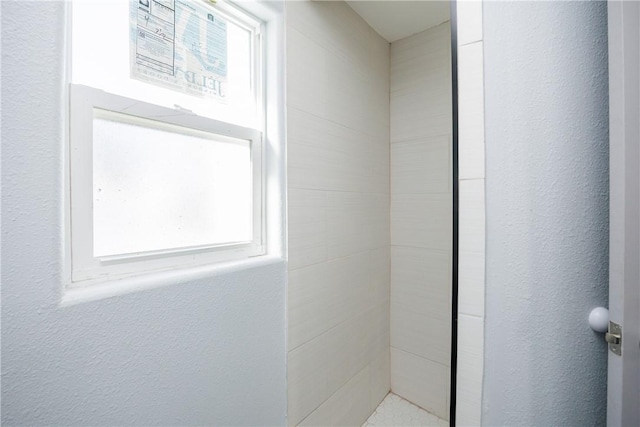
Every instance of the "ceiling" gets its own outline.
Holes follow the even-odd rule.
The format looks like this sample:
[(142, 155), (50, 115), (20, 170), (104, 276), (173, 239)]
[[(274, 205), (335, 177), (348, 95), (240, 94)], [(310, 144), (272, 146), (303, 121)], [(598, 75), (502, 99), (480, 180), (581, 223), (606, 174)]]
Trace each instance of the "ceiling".
[(428, 29), (449, 20), (449, 1), (435, 1), (431, 0), (413, 1), (378, 0), (371, 1), (347, 0), (348, 4), (374, 29), (389, 42), (393, 42)]

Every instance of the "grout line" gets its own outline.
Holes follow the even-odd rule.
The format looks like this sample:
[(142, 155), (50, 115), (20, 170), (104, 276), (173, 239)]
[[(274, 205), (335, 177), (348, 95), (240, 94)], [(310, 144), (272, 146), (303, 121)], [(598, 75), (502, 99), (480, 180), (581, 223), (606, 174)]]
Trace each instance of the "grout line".
[(453, 195), (453, 191), (437, 192), (427, 192), (423, 193), (409, 192), (403, 192), (395, 191), (390, 194), (392, 197), (395, 196), (423, 196), (444, 195)]
[(390, 145), (393, 145), (406, 143), (426, 141), (437, 138), (441, 138), (446, 137), (450, 139), (452, 135), (450, 131), (445, 133), (440, 133), (432, 135), (426, 136), (417, 137), (413, 138), (401, 139), (392, 141), (390, 137)]
[(464, 316), (476, 319), (478, 319), (484, 322), (485, 318), (485, 316), (481, 316), (473, 314), (466, 313), (460, 312), (459, 313), (460, 316)]
[(388, 248), (392, 248), (390, 244), (385, 244), (387, 245), (378, 246), (351, 253), (343, 256), (332, 258), (327, 257), (327, 259), (317, 262), (292, 269), (289, 269), (286, 271), (291, 272), (318, 265), (337, 261), (362, 255), (366, 253), (372, 252)]
[(361, 195), (371, 195), (390, 196), (390, 193), (378, 192), (357, 191), (345, 190), (331, 190), (315, 188), (311, 188), (292, 186), (288, 186), (288, 190), (295, 190), (312, 191), (316, 192), (339, 193), (345, 193)]
[[(437, 251), (450, 253), (451, 252), (451, 248), (429, 248), (417, 246), (410, 245), (406, 245), (390, 244), (391, 249), (392, 248), (403, 248), (418, 249), (432, 251)], [(467, 252), (472, 252), (470, 251), (464, 251)]]
[(443, 248), (445, 249), (437, 248), (426, 248), (417, 246), (405, 245), (390, 245), (391, 248), (403, 248), (416, 249), (434, 252), (448, 253), (452, 252), (450, 248)]
[(441, 196), (445, 196), (449, 195), (451, 196), (454, 194), (451, 192), (435, 192), (431, 193), (394, 193), (390, 195), (393, 196)]
[[(313, 341), (325, 335), (344, 324), (355, 319), (356, 318), (363, 315), (369, 311), (378, 309), (378, 306), (385, 304), (389, 305), (390, 309), (390, 300), (386, 300), (381, 302), (368, 305), (364, 310), (357, 312), (344, 320), (334, 325), (315, 336), (309, 339), (293, 348), (287, 350), (287, 355), (292, 352)], [(390, 330), (378, 334), (378, 336), (390, 335)], [(391, 347), (389, 343), (389, 348)], [(367, 362), (370, 363), (371, 361)]]
[[(372, 133), (351, 127), (344, 124), (328, 118), (324, 117), (313, 112), (308, 111), (297, 106), (296, 106), (287, 103), (286, 108), (290, 108), (295, 110), (301, 113), (309, 115), (321, 120), (323, 120), (355, 132), (361, 133), (372, 138), (375, 139), (381, 136), (377, 133)], [(389, 120), (389, 124), (384, 126), (390, 129), (391, 125)], [(382, 146), (385, 144), (379, 143), (375, 143)], [(308, 146), (309, 144), (299, 144)], [(382, 138), (379, 139), (382, 140)]]
[[(293, 23), (286, 26), (288, 31), (293, 30), (314, 44), (320, 49), (323, 50), (326, 55), (330, 55), (339, 60), (345, 60), (351, 63), (350, 65), (356, 65), (357, 70), (357, 65), (364, 65), (369, 66), (369, 56), (363, 64), (360, 58), (347, 49), (344, 49), (344, 43), (334, 43), (327, 38), (319, 37), (315, 37), (314, 31), (308, 31), (308, 27), (300, 28)], [(362, 70), (357, 71), (362, 77), (369, 78), (371, 70), (367, 69), (366, 71)], [(369, 47), (369, 39), (367, 35), (367, 50)], [(362, 19), (357, 13), (358, 18)], [(367, 28), (370, 28), (367, 23)]]
[(338, 393), (352, 380), (359, 375), (365, 370), (369, 368), (370, 362), (366, 364), (366, 366), (354, 374), (336, 390), (331, 394), (316, 407), (303, 418), (298, 424), (299, 425), (312, 415), (316, 411)]
[(460, 49), (462, 47), (468, 46), (479, 43), (483, 43), (483, 39), (478, 39), (480, 40), (471, 41), (473, 42), (468, 42), (463, 44), (459, 44), (458, 47)]
[(450, 365), (447, 365), (429, 358), (422, 356), (406, 350), (390, 345), (390, 348), (393, 349), (412, 355), (439, 365), (448, 369), (451, 369)]

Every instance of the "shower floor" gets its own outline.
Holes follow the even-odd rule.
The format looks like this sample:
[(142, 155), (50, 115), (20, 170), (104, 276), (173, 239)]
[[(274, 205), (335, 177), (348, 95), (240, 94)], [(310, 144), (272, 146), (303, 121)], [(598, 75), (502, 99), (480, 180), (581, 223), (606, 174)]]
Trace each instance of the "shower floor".
[(395, 394), (389, 393), (372, 414), (362, 427), (393, 427), (418, 426), (449, 427), (448, 422), (424, 410)]

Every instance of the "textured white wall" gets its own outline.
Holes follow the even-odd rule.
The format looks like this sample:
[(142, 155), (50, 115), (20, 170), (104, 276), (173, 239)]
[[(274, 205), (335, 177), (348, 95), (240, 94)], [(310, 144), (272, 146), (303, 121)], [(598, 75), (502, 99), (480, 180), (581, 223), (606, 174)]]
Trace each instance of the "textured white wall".
[(344, 2), (287, 1), (287, 109), (289, 282), (288, 295), (288, 422), (292, 425), (361, 425), (389, 391), (389, 44)]
[(444, 419), (449, 419), (450, 350), (452, 232), (452, 122), (450, 24), (446, 22), (433, 28), (391, 43), (391, 243), (391, 375), (392, 391)]
[(2, 425), (284, 425), (286, 408), (285, 373), (285, 265), (282, 260), (251, 269), (68, 307), (59, 307), (62, 285), (62, 175), (64, 112), (61, 85), (64, 55), (64, 8), (62, 2), (2, 2), (2, 198)]
[(591, 331), (586, 321), (590, 309), (607, 302), (608, 254), (608, 130), (607, 15), (606, 2), (484, 2), (487, 240), (486, 339), (483, 423), (487, 425), (605, 425), (607, 349), (602, 336)]

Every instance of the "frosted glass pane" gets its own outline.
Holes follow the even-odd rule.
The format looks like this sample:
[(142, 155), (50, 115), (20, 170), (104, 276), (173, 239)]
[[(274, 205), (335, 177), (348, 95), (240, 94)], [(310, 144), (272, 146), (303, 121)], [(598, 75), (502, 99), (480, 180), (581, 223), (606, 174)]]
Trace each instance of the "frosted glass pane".
[(249, 141), (223, 137), (163, 124), (158, 128), (155, 122), (131, 117), (113, 113), (109, 116), (95, 115), (93, 123), (93, 182), (94, 256), (99, 257), (235, 242), (252, 241), (252, 177)]
[(130, 22), (130, 0), (72, 0), (72, 56), (71, 79), (73, 83), (86, 85), (104, 90), (111, 93), (171, 108), (178, 106), (190, 110), (199, 115), (233, 123), (247, 127), (258, 128), (260, 124), (259, 111), (253, 79), (252, 43), (253, 33), (229, 20), (227, 24), (227, 73), (226, 98), (223, 104), (211, 99), (183, 93), (161, 86), (131, 78), (130, 71), (130, 39), (131, 35)]

